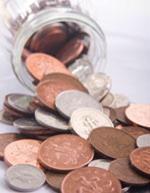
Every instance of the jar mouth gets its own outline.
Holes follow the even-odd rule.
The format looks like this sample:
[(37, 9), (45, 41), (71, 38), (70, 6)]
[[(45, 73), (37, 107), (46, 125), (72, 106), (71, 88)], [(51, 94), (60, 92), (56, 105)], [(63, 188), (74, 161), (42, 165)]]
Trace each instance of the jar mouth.
[[(12, 54), (12, 64), (13, 70), (18, 80), (31, 91), (35, 91), (35, 88), (32, 83), (32, 78), (27, 72), (27, 68), (26, 70), (25, 64), (22, 63), (22, 53), (25, 45), (28, 40), (32, 35), (43, 27), (47, 25), (49, 25), (60, 22), (70, 22), (80, 24), (84, 26), (88, 26), (91, 30), (92, 31), (97, 34), (97, 37), (101, 40), (98, 42), (102, 42), (101, 48), (103, 49), (101, 57), (96, 58), (95, 63), (94, 61), (95, 64), (100, 63), (103, 65), (105, 64), (105, 61), (101, 61), (106, 59), (106, 43), (105, 36), (102, 30), (98, 24), (90, 17), (84, 14), (74, 10), (70, 8), (64, 8), (60, 7), (58, 8), (48, 8), (39, 12), (35, 14), (31, 14), (25, 22), (20, 28), (16, 34), (14, 43), (15, 42)], [(26, 79), (22, 78), (24, 77), (23, 73), (26, 73), (28, 77)]]

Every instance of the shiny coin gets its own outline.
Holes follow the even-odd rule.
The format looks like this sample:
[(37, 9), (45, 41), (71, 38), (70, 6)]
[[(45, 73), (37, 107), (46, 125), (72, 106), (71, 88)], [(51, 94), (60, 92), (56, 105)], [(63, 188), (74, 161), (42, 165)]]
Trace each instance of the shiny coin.
[(61, 188), (61, 192), (64, 193), (74, 193), (81, 192), (81, 191), (85, 193), (87, 192), (94, 193), (121, 193), (121, 187), (120, 183), (116, 177), (114, 175), (107, 171), (103, 169), (94, 167), (85, 167), (71, 172), (67, 175), (65, 177), (62, 183)]
[(35, 112), (35, 117), (37, 121), (40, 124), (47, 127), (53, 128), (59, 131), (65, 131), (69, 130), (69, 126), (67, 122), (58, 115), (55, 114), (51, 112), (41, 108), (38, 108)]
[(113, 94), (109, 92), (101, 102), (104, 107), (113, 107), (115, 102), (115, 98), (114, 94)]
[(138, 147), (150, 147), (150, 134), (144, 134), (146, 135), (142, 135), (138, 137), (136, 143)]
[(84, 80), (86, 81), (83, 81), (84, 86), (88, 89), (89, 93), (93, 96), (99, 101), (106, 95), (107, 95), (107, 94), (111, 88), (112, 82), (110, 77), (103, 73), (93, 73), (93, 74), (89, 76)]
[(110, 163), (111, 161), (110, 160), (102, 159), (96, 159), (98, 160), (94, 160), (90, 162), (88, 166), (91, 167), (96, 167), (101, 168), (107, 170), (109, 169)]
[(114, 94), (115, 100), (113, 107), (114, 108), (127, 107), (129, 105), (129, 101), (128, 97), (122, 94)]
[(6, 116), (6, 115), (2, 109), (0, 112), (0, 122), (8, 125), (13, 125), (13, 120), (14, 120), (13, 118), (12, 120), (10, 116)]
[(103, 113), (99, 110), (90, 108), (81, 108), (76, 110), (72, 113), (72, 114), (70, 122), (72, 129), (73, 127), (74, 132), (78, 134), (81, 137), (87, 139), (92, 130), (98, 127), (104, 126), (113, 127), (113, 124), (111, 120)]
[(87, 92), (86, 88), (75, 78), (71, 76), (60, 73), (53, 73), (48, 75), (45, 80), (44, 80), (38, 85), (36, 90), (37, 92), (38, 97), (42, 103), (46, 105), (48, 107), (52, 109), (55, 109), (55, 100), (57, 95), (63, 91), (68, 90), (73, 90), (71, 89), (79, 90), (85, 92)]
[(33, 191), (40, 188), (45, 182), (45, 174), (39, 169), (33, 166), (26, 164), (18, 164), (20, 165), (11, 166), (6, 172), (6, 181), (10, 187), (11, 188), (17, 191), (19, 191), (28, 192)]
[(150, 177), (150, 147), (141, 147), (143, 148), (138, 148), (133, 151), (130, 155), (130, 159), (132, 166), (133, 166), (138, 170), (144, 174), (149, 175)]
[(117, 159), (111, 162), (110, 167), (109, 169), (111, 173), (115, 175), (119, 180), (126, 184), (131, 185), (144, 185), (149, 183), (150, 181), (150, 179), (147, 178), (143, 176), (136, 172), (136, 170), (134, 170), (131, 166), (128, 158), (119, 158), (121, 159)]
[(126, 110), (125, 112), (128, 119), (132, 122), (138, 125), (145, 127), (150, 128), (150, 105), (148, 104), (131, 104)]
[(82, 167), (86, 165), (92, 160), (94, 156), (94, 152), (90, 144), (85, 140), (75, 135), (63, 134), (65, 135), (57, 135), (49, 138), (41, 144), (41, 146), (39, 152), (39, 156), (38, 158), (42, 166), (46, 168), (55, 170), (64, 171), (68, 171)]
[(98, 101), (93, 98), (93, 97), (86, 93), (80, 91), (74, 90), (68, 90), (70, 91), (65, 91), (61, 93), (56, 97), (55, 104), (57, 109), (64, 117), (69, 118), (70, 118), (73, 112), (74, 111), (79, 108), (85, 107), (89, 108), (98, 109), (102, 111), (102, 107)]
[(130, 136), (122, 131), (114, 128), (108, 127), (99, 127), (101, 128), (97, 128), (92, 131), (89, 137), (89, 141), (98, 153), (102, 154), (108, 157), (116, 159), (117, 158), (128, 157), (131, 152), (135, 149), (135, 139)]
[(28, 164), (39, 167), (39, 164), (37, 160), (38, 153), (40, 146), (40, 142), (37, 140), (26, 139), (22, 139), (11, 143), (7, 145), (4, 151), (4, 159), (6, 163), (10, 166), (11, 165), (24, 164)]
[(33, 97), (29, 95), (21, 94), (10, 94), (8, 97), (8, 102), (9, 106), (13, 108), (14, 109), (15, 109), (19, 112), (27, 114), (31, 114), (33, 113), (29, 108), (31, 100), (32, 102)]

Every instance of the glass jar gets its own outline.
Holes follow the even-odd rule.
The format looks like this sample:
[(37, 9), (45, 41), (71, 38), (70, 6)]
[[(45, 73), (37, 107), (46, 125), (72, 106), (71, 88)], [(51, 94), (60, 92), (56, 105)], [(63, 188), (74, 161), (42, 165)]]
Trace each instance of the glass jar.
[(88, 10), (89, 0), (27, 0), (4, 0), (1, 3), (1, 13), (6, 24), (9, 34), (5, 36), (11, 45), (9, 50), (11, 63), (15, 74), (21, 83), (28, 88), (33, 91), (35, 87), (33, 83), (33, 78), (28, 72), (22, 60), (22, 56), (23, 50), (26, 44), (30, 37), (42, 28), (47, 25), (54, 24), (60, 22), (72, 23), (76, 24), (85, 32), (90, 35), (90, 45), (89, 49), (87, 53), (88, 60), (92, 63), (95, 71), (103, 71), (106, 63), (106, 46), (105, 37), (103, 32), (99, 26), (88, 14)]

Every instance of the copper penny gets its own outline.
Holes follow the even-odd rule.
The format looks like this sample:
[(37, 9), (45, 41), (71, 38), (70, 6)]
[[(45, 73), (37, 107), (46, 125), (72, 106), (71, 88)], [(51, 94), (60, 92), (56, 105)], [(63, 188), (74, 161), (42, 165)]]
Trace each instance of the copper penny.
[(64, 193), (121, 193), (121, 187), (120, 183), (114, 175), (107, 171), (103, 169), (94, 167), (87, 167), (80, 169), (70, 172), (64, 179), (61, 186), (61, 192)]
[(130, 155), (130, 159), (131, 163), (133, 166), (144, 174), (146, 174), (150, 176), (150, 147), (144, 147), (142, 148), (138, 148), (133, 151)]
[(61, 184), (63, 180), (66, 175), (67, 174), (61, 173), (57, 173), (53, 171), (46, 171), (46, 180), (49, 186), (54, 189), (58, 191), (60, 191), (61, 187)]
[(119, 158), (121, 159), (117, 159), (111, 162), (110, 165), (109, 169), (111, 173), (113, 173), (118, 179), (126, 184), (131, 185), (144, 185), (149, 183), (150, 181), (150, 179), (149, 179), (145, 177), (144, 177), (138, 173), (131, 167), (130, 162), (128, 158)]
[[(80, 57), (80, 56), (84, 51), (85, 48), (86, 50), (86, 42), (88, 37), (90, 39), (88, 35), (83, 33), (81, 34), (80, 34), (75, 37), (65, 44), (62, 48), (56, 55), (56, 56), (60, 61), (66, 65), (70, 64), (72, 62), (79, 57)], [(88, 41), (89, 43), (89, 40)]]
[(135, 126), (129, 126), (127, 127), (123, 127), (121, 128), (122, 130), (130, 135), (136, 139), (140, 136), (144, 134), (149, 134), (150, 133), (149, 130), (146, 129), (141, 127)]
[(102, 154), (111, 158), (119, 158), (128, 157), (131, 152), (135, 149), (135, 139), (124, 132), (120, 130), (114, 128), (108, 127), (100, 127), (102, 128), (98, 128), (92, 131), (89, 137), (89, 141), (95, 149), (95, 150), (101, 154)]
[(29, 72), (35, 79), (40, 80), (46, 75), (51, 73), (55, 73), (57, 72), (67, 74), (71, 74), (67, 68), (65, 67), (63, 63), (58, 60), (54, 57), (46, 54), (40, 53), (34, 53), (29, 56), (26, 61), (26, 65), (27, 69)]
[(22, 138), (22, 135), (15, 133), (1, 133), (0, 136), (0, 159), (3, 159), (4, 157), (4, 150), (6, 146), (12, 142), (13, 142)]
[(57, 135), (49, 138), (45, 141), (42, 144), (39, 151), (39, 157), (38, 157), (41, 164), (42, 165), (46, 168), (51, 169), (62, 171), (67, 171), (75, 169), (82, 167), (86, 165), (93, 159), (94, 153), (94, 152), (90, 144), (85, 140), (77, 136), (68, 134), (69, 135), (66, 134), (62, 135)]
[(41, 143), (37, 140), (25, 139), (21, 139), (23, 140), (20, 140), (13, 142), (6, 146), (5, 150), (4, 151), (4, 159), (6, 163), (10, 166), (10, 165), (23, 164), (28, 164), (39, 167), (39, 164), (37, 160), (37, 155), (39, 150), (40, 144)]
[(126, 110), (125, 112), (128, 119), (132, 122), (138, 125), (145, 127), (150, 128), (150, 105), (148, 104), (131, 104)]
[(59, 73), (55, 73), (48, 75), (48, 80), (43, 81), (38, 85), (36, 90), (38, 97), (43, 104), (52, 109), (55, 109), (55, 99), (57, 95), (63, 91), (68, 90), (79, 90), (85, 92), (87, 92), (86, 88), (76, 79), (68, 75), (63, 74)]

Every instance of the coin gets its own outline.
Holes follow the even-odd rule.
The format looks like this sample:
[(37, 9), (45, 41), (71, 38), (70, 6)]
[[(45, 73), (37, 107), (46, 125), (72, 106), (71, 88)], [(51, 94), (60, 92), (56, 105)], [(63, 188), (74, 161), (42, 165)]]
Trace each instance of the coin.
[(125, 112), (128, 119), (132, 122), (138, 125), (148, 128), (150, 128), (150, 105), (146, 104), (131, 104), (126, 110)]
[(32, 100), (32, 96), (24, 94), (20, 94), (14, 93), (15, 94), (11, 94), (9, 95), (7, 101), (8, 99), (8, 103), (11, 108), (12, 106), (12, 109), (14, 109), (19, 112), (25, 114), (33, 114), (33, 112), (29, 110), (29, 105)]
[(142, 135), (138, 137), (136, 143), (138, 147), (150, 147), (150, 133), (148, 134)]
[(104, 126), (113, 127), (113, 123), (112, 122), (104, 113), (99, 110), (90, 108), (79, 108), (73, 112), (70, 120), (70, 124), (75, 133), (76, 133), (81, 137), (85, 139), (87, 139), (92, 130), (98, 127)]
[(117, 119), (117, 115), (114, 109), (109, 107), (103, 107), (103, 111), (111, 120), (113, 122)]
[(46, 54), (40, 53), (34, 53), (29, 56), (26, 61), (26, 65), (27, 69), (29, 72), (35, 79), (40, 80), (46, 75), (52, 73), (58, 73), (71, 74), (67, 68), (65, 67), (63, 63), (62, 63), (54, 57)]
[(66, 175), (66, 174), (61, 173), (57, 173), (53, 171), (46, 171), (46, 180), (49, 186), (54, 189), (58, 191), (60, 191), (61, 185), (61, 184), (63, 180)]
[(75, 169), (82, 167), (86, 165), (93, 159), (94, 153), (94, 152), (90, 144), (85, 140), (77, 136), (64, 134), (65, 135), (57, 135), (49, 138), (45, 141), (42, 144), (39, 151), (39, 156), (38, 158), (41, 164), (42, 165), (46, 168), (51, 169), (62, 171), (67, 171)]
[(141, 187), (137, 186), (139, 187), (131, 187), (127, 193), (149, 193), (150, 191), (150, 185), (149, 184)]
[(120, 183), (114, 175), (113, 175), (109, 172), (103, 169), (98, 168), (94, 167), (85, 167), (71, 172), (67, 175), (65, 177), (62, 183), (61, 188), (61, 192), (64, 193), (73, 193), (82, 192), (101, 193), (99, 192), (106, 193), (121, 193), (121, 187)]
[(39, 164), (37, 160), (37, 155), (39, 150), (40, 144), (41, 143), (37, 140), (27, 139), (23, 139), (11, 143), (7, 145), (4, 151), (4, 158), (5, 162), (9, 165), (26, 164), (31, 164), (31, 165), (39, 167)]
[(55, 73), (48, 75), (48, 76), (47, 80), (45, 80), (38, 85), (36, 90), (38, 97), (42, 103), (46, 105), (48, 107), (52, 109), (55, 109), (55, 99), (57, 95), (63, 91), (67, 90), (71, 90), (73, 89), (82, 91), (87, 92), (87, 91), (83, 85), (76, 79), (68, 75), (63, 74), (59, 73)]
[(146, 134), (150, 133), (147, 129), (141, 127), (135, 126), (129, 126), (127, 127), (122, 127), (121, 129), (125, 132), (127, 133), (136, 139), (140, 136), (144, 134)]
[(110, 160), (102, 159), (99, 159), (91, 161), (88, 165), (90, 167), (96, 167), (101, 168), (107, 170), (109, 169), (110, 163), (111, 161)]
[(119, 158), (128, 157), (131, 152), (135, 149), (135, 139), (130, 136), (122, 131), (114, 128), (108, 127), (100, 127), (98, 128), (93, 130), (90, 135), (89, 137), (89, 141), (97, 152), (111, 158), (115, 158), (113, 159)]
[(66, 26), (62, 23), (54, 23), (56, 24), (48, 25), (40, 29), (33, 37), (30, 45), (30, 49), (35, 52), (41, 52), (49, 54), (55, 54), (63, 45), (67, 40), (67, 30)]
[(133, 151), (130, 155), (130, 160), (132, 165), (137, 169), (144, 174), (149, 175), (150, 177), (150, 147), (141, 147), (143, 148), (138, 148)]
[(117, 116), (117, 120), (121, 123), (126, 125), (130, 125), (130, 123), (127, 119), (125, 113), (125, 111), (127, 107), (122, 107), (118, 108), (115, 108), (114, 111), (115, 111)]
[(22, 54), (22, 59), (24, 62), (31, 53), (28, 49), (24, 48)]
[(70, 118), (73, 112), (79, 108), (86, 107), (97, 109), (102, 111), (103, 110), (101, 105), (98, 101), (88, 94), (87, 93), (75, 90), (67, 90), (69, 91), (64, 91), (57, 95), (55, 102), (55, 105), (57, 109), (61, 114), (63, 116), (66, 118)]
[(11, 167), (7, 169), (6, 174), (6, 181), (7, 183), (13, 190), (27, 192), (33, 191), (40, 188), (45, 182), (45, 174), (39, 169), (33, 166), (26, 164), (17, 164), (19, 165), (11, 166)]
[(60, 131), (67, 131), (69, 130), (69, 126), (67, 122), (59, 116), (51, 112), (41, 108), (38, 108), (35, 112), (35, 117), (37, 121), (40, 124), (46, 127), (50, 127), (52, 130), (52, 128), (57, 131), (57, 130)]
[(12, 118), (17, 119), (23, 117), (23, 114), (16, 111), (10, 108), (5, 105), (3, 105), (3, 109), (5, 113), (4, 112), (4, 117), (6, 114), (10, 116), (8, 117), (14, 117)]
[(122, 94), (114, 94), (115, 100), (114, 107), (113, 105), (114, 108), (127, 107), (129, 105), (129, 101), (128, 97)]
[(8, 125), (13, 125), (13, 120), (15, 119), (8, 118), (10, 117), (3, 114), (5, 113), (2, 109), (0, 112), (0, 122)]
[(150, 181), (150, 179), (147, 178), (143, 176), (136, 172), (136, 170), (134, 170), (131, 166), (128, 158), (120, 158), (118, 159), (117, 159), (111, 162), (110, 167), (109, 169), (111, 173), (115, 175), (118, 179), (126, 184), (131, 185), (144, 185), (149, 183)]
[(113, 107), (115, 102), (115, 97), (110, 91), (101, 102), (103, 106), (108, 107)]

